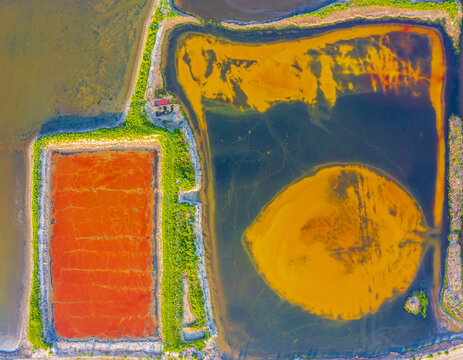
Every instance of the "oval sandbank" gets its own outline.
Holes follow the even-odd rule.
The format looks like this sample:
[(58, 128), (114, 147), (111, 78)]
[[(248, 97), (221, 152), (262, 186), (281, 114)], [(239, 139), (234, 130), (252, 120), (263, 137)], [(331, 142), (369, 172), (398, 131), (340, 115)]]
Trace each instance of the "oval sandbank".
[(245, 241), (258, 270), (264, 277), (271, 288), (284, 298), (315, 314), (331, 319), (349, 320), (358, 319), (366, 314), (376, 312), (383, 303), (406, 291), (413, 280), (420, 264), (426, 242), (424, 235), (426, 228), (422, 211), (415, 199), (395, 181), (374, 169), (360, 165), (352, 164), (325, 167), (286, 188), (265, 208), (244, 234)]

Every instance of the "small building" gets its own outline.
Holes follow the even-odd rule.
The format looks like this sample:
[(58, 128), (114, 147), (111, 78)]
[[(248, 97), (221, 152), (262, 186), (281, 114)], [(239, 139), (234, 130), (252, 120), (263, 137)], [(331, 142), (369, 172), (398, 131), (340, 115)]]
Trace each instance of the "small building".
[(161, 99), (159, 100), (155, 100), (155, 106), (159, 106), (168, 105), (169, 103), (169, 99)]

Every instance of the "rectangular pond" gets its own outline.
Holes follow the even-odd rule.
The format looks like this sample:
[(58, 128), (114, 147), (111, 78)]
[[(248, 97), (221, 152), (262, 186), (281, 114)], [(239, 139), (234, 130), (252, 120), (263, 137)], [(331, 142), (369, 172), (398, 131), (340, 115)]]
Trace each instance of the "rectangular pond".
[[(390, 23), (359, 26), (348, 24), (328, 31), (308, 30), (229, 32), (216, 28), (185, 27), (173, 33), (167, 58), (166, 75), (168, 89), (177, 93), (188, 110), (204, 161), (206, 189), (204, 196), (209, 244), (213, 254), (211, 267), (216, 289), (215, 304), (219, 325), (221, 349), (231, 356), (243, 355), (260, 358), (300, 354), (315, 356), (373, 356), (411, 349), (451, 337), (452, 332), (440, 330), (442, 317), (439, 300), (446, 241), (445, 176), (445, 123), (449, 110), (445, 101), (448, 53), (440, 32), (434, 28)], [(347, 204), (346, 199), (357, 199), (337, 212), (339, 218), (359, 215), (359, 219), (337, 227), (322, 219), (312, 219), (297, 229), (300, 213), (311, 215), (325, 192), (313, 193), (293, 216), (295, 221), (283, 220), (283, 209), (273, 221), (262, 219), (278, 212), (271, 210), (274, 203), (289, 209), (297, 199), (284, 205), (279, 199), (299, 182), (313, 178), (320, 170), (339, 167), (372, 169), (386, 185), (391, 180), (401, 191), (364, 185), (368, 175), (340, 176), (335, 195)], [(411, 315), (404, 310), (405, 300), (417, 289), (424, 289), (432, 304), (426, 317)], [(255, 240), (277, 231), (282, 237), (262, 244), (262, 253), (270, 254), (267, 269), (245, 236), (251, 234)], [(302, 292), (315, 284), (303, 299), (291, 295), (292, 290), (279, 286), (273, 276), (289, 275), (281, 284), (293, 283)], [(330, 277), (334, 267), (312, 266), (320, 259), (329, 259), (342, 276)], [(391, 199), (410, 198), (406, 202), (386, 205), (388, 191)], [(313, 299), (320, 299), (319, 304), (338, 304), (322, 311)], [(345, 287), (349, 282), (359, 290), (351, 294)], [(300, 256), (285, 244), (293, 240)], [(273, 254), (270, 250), (272, 241), (281, 248)], [(287, 223), (287, 234), (276, 224)], [(406, 223), (416, 229), (402, 232)], [(365, 295), (355, 298), (366, 284)], [(336, 203), (319, 209), (336, 209)], [(395, 236), (398, 243), (386, 245)], [(417, 214), (408, 212), (416, 206)], [(299, 284), (290, 273), (300, 278)], [(387, 241), (380, 236), (388, 233)]]

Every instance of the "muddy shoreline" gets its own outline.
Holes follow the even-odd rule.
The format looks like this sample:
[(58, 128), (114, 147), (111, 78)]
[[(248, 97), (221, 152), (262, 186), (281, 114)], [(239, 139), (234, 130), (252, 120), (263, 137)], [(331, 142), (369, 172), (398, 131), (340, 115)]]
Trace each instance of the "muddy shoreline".
[(128, 90), (127, 94), (125, 98), (123, 110), (120, 116), (120, 122), (123, 122), (128, 112), (130, 105), (132, 96), (134, 92), (138, 76), (139, 69), (141, 64), (147, 36), (148, 34), (148, 29), (151, 23), (157, 7), (160, 0), (149, 0), (153, 2), (152, 3), (148, 15), (144, 24), (142, 36), (140, 38), (138, 44), (138, 48), (136, 60), (135, 65), (131, 73), (130, 80), (130, 86)]

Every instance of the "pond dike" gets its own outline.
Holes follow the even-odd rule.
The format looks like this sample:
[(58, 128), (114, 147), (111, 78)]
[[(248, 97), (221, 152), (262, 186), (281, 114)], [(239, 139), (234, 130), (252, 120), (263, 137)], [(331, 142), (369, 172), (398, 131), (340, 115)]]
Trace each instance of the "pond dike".
[(47, 145), (40, 155), (40, 169), (42, 181), (42, 190), (40, 198), (40, 227), (38, 231), (39, 263), (39, 269), (40, 290), (39, 305), (42, 315), (44, 338), (48, 343), (52, 344), (52, 356), (41, 350), (36, 352), (48, 358), (59, 358), (83, 354), (89, 356), (105, 356), (109, 354), (120, 358), (129, 354), (134, 357), (143, 357), (160, 355), (162, 351), (162, 341), (158, 336), (144, 339), (127, 339), (113, 340), (93, 338), (86, 340), (77, 340), (63, 339), (57, 336), (53, 323), (51, 295), (52, 287), (50, 270), (51, 262), (49, 238), (50, 238), (51, 210), (51, 201), (50, 194), (51, 190), (52, 156), (55, 151), (67, 149), (71, 152), (84, 150), (96, 150), (94, 149), (105, 150), (116, 149), (121, 150), (137, 148), (146, 149), (152, 149), (157, 152), (161, 150), (155, 136), (141, 140), (115, 143), (111, 141), (91, 141), (69, 144), (52, 143)]
[(194, 225), (196, 254), (199, 258), (198, 275), (204, 296), (205, 306), (205, 311), (207, 322), (207, 329), (211, 338), (206, 344), (206, 349), (213, 347), (213, 341), (217, 334), (217, 328), (213, 317), (210, 290), (208, 282), (205, 260), (205, 252), (202, 223), (203, 206), (200, 200), (199, 193), (202, 187), (202, 174), (197, 146), (192, 130), (182, 110), (179, 105), (175, 104), (175, 111), (161, 117), (156, 116), (155, 95), (155, 90), (163, 86), (163, 80), (161, 72), (161, 63), (162, 59), (161, 52), (163, 42), (169, 29), (186, 22), (195, 22), (196, 18), (189, 16), (182, 16), (178, 18), (164, 20), (160, 25), (153, 50), (151, 54), (151, 61), (147, 89), (147, 103), (145, 107), (151, 122), (158, 126), (171, 131), (179, 128), (184, 134), (191, 160), (194, 166), (195, 182), (194, 188), (186, 192), (180, 193), (179, 198), (179, 202), (187, 203), (195, 207), (196, 211)]
[(447, 249), (447, 253), (445, 271), (445, 279), (442, 297), (442, 304), (446, 311), (456, 320), (463, 321), (463, 295), (462, 278), (461, 239), (461, 226), (463, 187), (463, 159), (462, 136), (462, 124), (461, 119), (456, 116), (451, 116), (448, 124), (449, 128), (448, 143), (449, 152), (448, 173), (449, 192), (448, 196), (450, 219), (450, 230), (448, 238), (449, 244)]
[(191, 190), (179, 194), (179, 202), (187, 203), (195, 207), (196, 211), (194, 225), (196, 254), (199, 260), (198, 274), (205, 299), (205, 310), (207, 321), (207, 329), (212, 338), (217, 334), (217, 328), (212, 314), (211, 299), (207, 276), (205, 261), (205, 252), (202, 225), (202, 220), (203, 206), (200, 200), (199, 192), (202, 186), (202, 175), (199, 157), (194, 136), (188, 123), (181, 111), (175, 111), (165, 116), (159, 117), (155, 115), (155, 107), (153, 98), (149, 98), (146, 108), (149, 118), (154, 124), (172, 131), (176, 129), (180, 129), (184, 135), (188, 146), (188, 150), (194, 167), (195, 179), (195, 187)]

